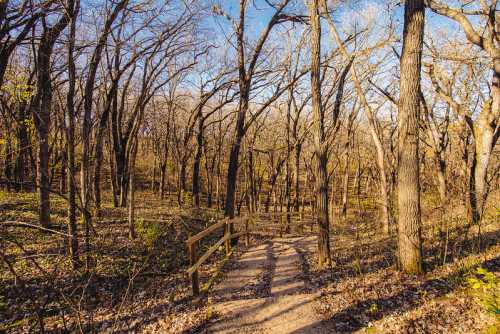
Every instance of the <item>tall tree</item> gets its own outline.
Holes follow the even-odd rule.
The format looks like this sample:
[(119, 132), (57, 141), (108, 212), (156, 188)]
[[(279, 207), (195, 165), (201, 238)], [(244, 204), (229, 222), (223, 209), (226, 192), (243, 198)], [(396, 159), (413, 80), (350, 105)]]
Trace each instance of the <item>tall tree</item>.
[(276, 10), (264, 29), (261, 34), (248, 60), (246, 56), (245, 27), (245, 23), (247, 0), (240, 0), (239, 9), (239, 21), (236, 30), (239, 80), (238, 80), (240, 95), (237, 117), (236, 126), (231, 148), (227, 176), (227, 184), (225, 210), (225, 215), (234, 218), (236, 185), (237, 179), (239, 154), (245, 132), (245, 120), (249, 107), (250, 93), (252, 86), (252, 82), (258, 61), (265, 43), (273, 27), (280, 21), (282, 12), (289, 2), (289, 0), (285, 0), (276, 6)]
[(328, 13), (328, 9), (326, 0), (322, 0), (322, 5), (326, 13), (325, 17), (330, 28), (331, 35), (338, 45), (341, 52), (346, 60), (352, 60), (351, 78), (357, 95), (363, 108), (368, 121), (368, 125), (369, 131), (376, 149), (376, 160), (380, 177), (381, 211), (381, 226), (384, 233), (389, 234), (390, 230), (391, 214), (391, 205), (387, 166), (387, 157), (386, 150), (383, 144), (383, 135), (376, 117), (376, 113), (370, 104), (362, 87), (357, 68), (358, 62), (356, 59), (352, 59), (353, 55), (349, 54), (345, 44), (341, 39), (334, 22), (332, 18)]
[(67, 169), (68, 187), (68, 219), (69, 249), (73, 268), (77, 268), (79, 264), (78, 241), (76, 214), (77, 205), (76, 204), (76, 182), (74, 173), (76, 164), (75, 153), (75, 97), (76, 75), (76, 68), (74, 60), (76, 25), (76, 19), (80, 6), (80, 1), (77, 0), (73, 6), (75, 7), (69, 9), (74, 13), (71, 18), (68, 45), (68, 93), (66, 103), (66, 117), (67, 121), (66, 128)]
[(82, 146), (81, 181), (80, 188), (84, 222), (85, 222), (85, 246), (87, 255), (86, 260), (86, 266), (89, 267), (90, 242), (89, 237), (91, 221), (90, 208), (90, 192), (91, 188), (90, 169), (90, 160), (91, 122), (94, 88), (97, 71), (102, 57), (102, 53), (113, 23), (116, 19), (122, 10), (126, 7), (128, 0), (122, 0), (115, 4), (110, 14), (106, 19), (103, 29), (98, 39), (90, 60), (89, 69), (85, 83), (84, 92), (84, 101), (83, 105), (84, 111), (82, 123), (81, 133), (83, 145)]
[(311, 29), (311, 89), (312, 101), (313, 127), (315, 162), (315, 174), (316, 184), (315, 188), (316, 194), (316, 218), (319, 230), (318, 235), (318, 244), (319, 266), (329, 265), (331, 261), (329, 231), (329, 220), (328, 201), (327, 148), (325, 134), (325, 119), (324, 110), (321, 101), (321, 75), (320, 71), (321, 55), (321, 30), (320, 17), (318, 5), (319, 0), (312, 0), (309, 4), (310, 21)]
[[(38, 44), (36, 71), (37, 75), (36, 94), (32, 105), (34, 116), (34, 123), (37, 130), (38, 139), (37, 170), (37, 186), (39, 189), (39, 221), (42, 226), (48, 226), (50, 223), (50, 194), (49, 161), (49, 135), (51, 119), (52, 101), (51, 60), (55, 43), (64, 29), (66, 28), (70, 20), (70, 12), (65, 10), (64, 12), (52, 26), (48, 26), (47, 17), (42, 17), (42, 35)], [(65, 6), (72, 8), (74, 6), (68, 6), (65, 2)]]
[(459, 115), (465, 119), (472, 132), (474, 139), (474, 147), (473, 168), (471, 178), (473, 191), (471, 192), (470, 201), (472, 212), (471, 222), (475, 224), (481, 221), (488, 193), (487, 177), (489, 165), (493, 150), (500, 135), (500, 20), (498, 8), (498, 0), (491, 0), (469, 1), (478, 9), (468, 10), (454, 8), (437, 0), (424, 0), (425, 4), (434, 12), (447, 17), (458, 23), (463, 30), (468, 41), (485, 52), (490, 60), (490, 64), (492, 76), (491, 81), (491, 90), (489, 99), (485, 102), (482, 110), (478, 117), (473, 121), (466, 107), (458, 104), (445, 94), (445, 90), (439, 87), (438, 80), (434, 84), (436, 90), (452, 107)]
[(398, 134), (398, 183), (397, 187), (398, 199), (398, 238), (399, 260), (401, 268), (405, 273), (418, 274), (423, 272), (422, 259), (422, 248), (420, 198), (419, 134), (421, 78), (421, 63), (424, 29), (424, 17), (425, 9), (423, 0), (408, 0), (405, 4), (405, 9), (403, 39), (403, 48), (400, 61), (400, 92), (398, 122), (399, 129)]

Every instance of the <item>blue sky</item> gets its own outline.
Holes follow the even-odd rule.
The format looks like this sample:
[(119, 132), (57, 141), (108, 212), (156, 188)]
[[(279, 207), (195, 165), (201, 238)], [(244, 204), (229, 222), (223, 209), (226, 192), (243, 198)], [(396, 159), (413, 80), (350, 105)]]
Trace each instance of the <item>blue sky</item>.
[[(355, 21), (359, 30), (365, 25), (372, 25), (375, 31), (374, 37), (369, 40), (369, 44), (376, 43), (380, 36), (387, 33), (387, 27), (391, 21), (395, 27), (396, 37), (401, 40), (393, 44), (397, 50), (401, 48), (402, 31), (404, 18), (404, 6), (395, 1), (373, 0), (353, 0), (344, 2), (341, 6), (334, 8), (333, 17), (341, 34), (352, 32)], [(203, 22), (212, 42), (216, 42), (220, 46), (216, 52), (229, 53), (230, 62), (235, 62), (235, 48), (230, 44), (235, 42), (233, 24), (224, 17), (212, 14)], [(275, 10), (268, 5), (265, 0), (248, 0), (245, 30), (246, 38), (252, 41), (256, 40), (269, 21)], [(462, 39), (463, 33), (457, 24), (445, 17), (435, 14), (427, 8), (426, 13), (426, 36), (431, 36), (435, 34), (439, 34), (443, 31), (452, 38), (456, 37)], [(239, 0), (209, 0), (219, 5), (236, 23), (238, 21), (239, 9)], [(395, 83), (394, 77), (397, 76), (399, 61), (394, 56), (384, 65), (388, 69), (393, 69), (379, 76), (374, 80), (380, 80), (381, 86), (385, 82)], [(276, 26), (271, 34), (268, 45), (276, 45), (283, 49), (288, 48), (287, 40), (283, 39), (281, 33), (292, 26), (290, 24)], [(332, 41), (326, 22), (323, 22), (323, 28), (322, 49), (324, 54), (337, 45)], [(303, 0), (294, 0), (284, 12), (288, 13), (308, 15)], [(301, 24), (296, 24), (294, 30), (297, 34), (306, 27)], [(456, 5), (457, 1), (446, 1), (451, 5)], [(227, 42), (226, 38), (230, 38), (231, 43)]]
[[(337, 7), (333, 15), (334, 19), (339, 23), (339, 28), (342, 29), (344, 24), (348, 24), (351, 18), (353, 23), (357, 19), (367, 19), (371, 18), (376, 21), (381, 26), (387, 22), (389, 18), (388, 13), (386, 9), (391, 1), (361, 0), (356, 1), (352, 1)], [(274, 11), (264, 0), (249, 1), (247, 8), (246, 23), (246, 33), (249, 38), (256, 39), (269, 20)], [(439, 29), (445, 29), (451, 32), (458, 30), (458, 25), (451, 20), (435, 14), (428, 10), (426, 12), (426, 31), (429, 32)], [(227, 13), (236, 20), (238, 19), (239, 1), (233, 0), (213, 0)], [(231, 33), (231, 28), (226, 19), (214, 16), (207, 21), (207, 25), (215, 33), (220, 32), (221, 26), (226, 33)], [(404, 7), (401, 5), (395, 5), (391, 4), (390, 17), (397, 26), (399, 34), (401, 33), (403, 22), (403, 13)], [(293, 2), (288, 6), (286, 12), (307, 14), (307, 10), (301, 0)], [(324, 25), (324, 34), (327, 34), (328, 31)], [(447, 1), (447, 3), (456, 3), (456, 1)]]

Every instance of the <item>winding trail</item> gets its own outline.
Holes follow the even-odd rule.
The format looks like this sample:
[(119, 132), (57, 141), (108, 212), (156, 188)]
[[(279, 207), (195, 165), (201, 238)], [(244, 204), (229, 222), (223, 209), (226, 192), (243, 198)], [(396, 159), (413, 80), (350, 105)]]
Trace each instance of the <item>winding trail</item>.
[(235, 266), (212, 292), (212, 303), (217, 319), (208, 328), (208, 333), (271, 333), (275, 334), (288, 333), (334, 333), (333, 327), (327, 322), (322, 320), (315, 310), (314, 304), (320, 296), (309, 291), (307, 278), (300, 252), (311, 247), (317, 243), (315, 237), (275, 238), (265, 244), (250, 248), (237, 260)]

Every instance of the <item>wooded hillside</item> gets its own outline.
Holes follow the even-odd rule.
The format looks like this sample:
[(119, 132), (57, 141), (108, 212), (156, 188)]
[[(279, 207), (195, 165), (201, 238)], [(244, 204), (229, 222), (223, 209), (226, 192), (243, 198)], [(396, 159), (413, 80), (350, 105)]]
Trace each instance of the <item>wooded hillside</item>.
[(500, 146), (500, 3), (495, 0), (468, 1), (418, 0), (395, 1), (351, 0), (113, 0), (0, 0), (0, 333), (106, 333), (111, 332), (228, 333), (495, 333), (500, 330)]

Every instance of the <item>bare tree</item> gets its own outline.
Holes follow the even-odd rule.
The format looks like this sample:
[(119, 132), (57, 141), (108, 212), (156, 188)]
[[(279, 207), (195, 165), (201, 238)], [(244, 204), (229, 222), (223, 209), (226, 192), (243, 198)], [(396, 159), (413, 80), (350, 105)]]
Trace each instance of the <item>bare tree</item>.
[(36, 25), (40, 19), (49, 12), (53, 10), (51, 1), (40, 4), (34, 4), (27, 0), (18, 2), (18, 1), (5, 0), (0, 3), (0, 87), (4, 82), (4, 78), (9, 62), (11, 56), (17, 47), (24, 42), (28, 35)]
[(76, 215), (76, 211), (77, 207), (76, 202), (77, 187), (74, 173), (75, 173), (76, 158), (75, 155), (75, 104), (76, 68), (74, 60), (76, 25), (76, 20), (80, 7), (80, 1), (77, 0), (69, 10), (73, 12), (70, 23), (70, 28), (68, 44), (68, 91), (66, 103), (66, 116), (67, 121), (66, 128), (67, 169), (68, 187), (68, 233), (71, 237), (69, 239), (69, 247), (72, 265), (75, 270), (79, 265), (78, 238)]
[[(390, 230), (391, 212), (391, 204), (389, 192), (389, 182), (388, 180), (386, 150), (383, 144), (383, 136), (377, 122), (375, 112), (368, 101), (361, 85), (361, 81), (358, 74), (356, 58), (354, 59), (352, 69), (350, 72), (356, 93), (365, 112), (368, 122), (370, 133), (376, 148), (376, 160), (380, 175), (380, 190), (382, 206), (382, 215), (381, 220), (382, 230), (388, 234)], [(329, 25), (331, 33), (341, 52), (346, 60), (351, 59), (352, 55), (348, 52), (344, 42), (341, 39), (334, 22), (330, 15), (329, 16), (326, 0), (322, 0), (322, 4), (325, 12), (325, 16)]]
[(83, 117), (81, 131), (82, 143), (82, 156), (80, 188), (84, 222), (85, 226), (85, 245), (87, 257), (86, 258), (86, 267), (90, 267), (90, 228), (91, 224), (90, 201), (90, 192), (91, 188), (90, 173), (90, 152), (91, 130), (91, 121), (93, 101), (94, 87), (95, 80), (98, 68), (102, 57), (102, 53), (113, 23), (121, 12), (126, 6), (129, 0), (122, 0), (115, 4), (110, 14), (107, 18), (90, 60), (89, 69), (85, 83), (84, 89)]
[(316, 190), (316, 218), (319, 230), (318, 239), (318, 246), (319, 266), (325, 266), (330, 265), (331, 261), (330, 246), (329, 223), (328, 198), (327, 153), (327, 141), (325, 135), (325, 115), (321, 99), (321, 81), (320, 74), (321, 52), (321, 29), (319, 7), (319, 0), (312, 0), (309, 4), (310, 21), (311, 29), (311, 91), (312, 101), (314, 145)]
[(259, 38), (249, 57), (246, 56), (245, 47), (246, 47), (245, 36), (245, 23), (247, 0), (240, 0), (239, 7), (239, 21), (236, 30), (238, 61), (239, 85), (239, 93), (240, 95), (236, 125), (230, 155), (227, 176), (227, 182), (225, 216), (234, 217), (234, 207), (239, 154), (245, 132), (245, 120), (249, 107), (250, 92), (252, 87), (252, 82), (256, 69), (257, 63), (263, 49), (265, 43), (273, 27), (280, 22), (282, 12), (288, 4), (290, 0), (285, 0), (278, 5), (273, 15), (266, 25)]
[(46, 17), (42, 17), (42, 34), (37, 49), (37, 56), (36, 71), (37, 82), (36, 86), (37, 92), (32, 102), (32, 109), (34, 116), (34, 121), (37, 131), (38, 136), (37, 173), (37, 186), (39, 189), (39, 220), (41, 225), (45, 227), (50, 224), (50, 200), (49, 195), (50, 191), (49, 168), (49, 135), (51, 119), (52, 99), (52, 85), (50, 69), (52, 53), (56, 42), (60, 35), (67, 26), (70, 20), (70, 12), (65, 8), (73, 8), (72, 0), (68, 0), (64, 5), (63, 13), (52, 26), (49, 26)]
[(422, 253), (420, 193), (419, 133), (421, 78), (421, 63), (424, 29), (424, 17), (425, 9), (423, 0), (411, 0), (405, 2), (405, 14), (403, 38), (403, 49), (400, 62), (401, 77), (400, 82), (400, 92), (398, 122), (398, 155), (399, 159), (398, 168), (398, 238), (399, 260), (402, 270), (407, 273), (418, 274), (423, 272)]
[[(487, 198), (487, 174), (492, 151), (500, 135), (500, 30), (497, 0), (487, 1), (471, 1), (468, 5), (474, 5), (475, 9), (467, 10), (453, 8), (436, 0), (425, 0), (425, 5), (436, 13), (447, 17), (458, 23), (463, 30), (468, 41), (485, 52), (491, 61), (491, 70), (492, 74), (490, 98), (485, 101), (482, 111), (474, 122), (465, 108), (452, 100), (439, 85), (439, 82), (435, 75), (434, 85), (437, 91), (467, 123), (471, 129), (474, 137), (474, 149), (473, 190), (470, 201), (472, 210), (471, 223), (476, 224), (480, 222)], [(479, 21), (476, 17), (480, 17)]]

